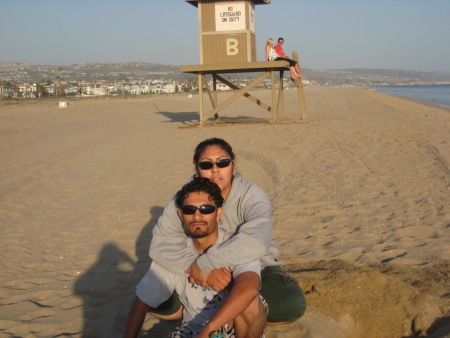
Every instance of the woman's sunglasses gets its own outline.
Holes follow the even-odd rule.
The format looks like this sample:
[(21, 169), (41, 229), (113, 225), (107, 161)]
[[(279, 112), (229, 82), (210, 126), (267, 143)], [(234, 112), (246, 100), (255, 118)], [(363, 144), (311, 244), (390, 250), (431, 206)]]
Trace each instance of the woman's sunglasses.
[(190, 215), (191, 215), (195, 214), (196, 210), (198, 209), (200, 213), (204, 215), (207, 214), (211, 214), (217, 209), (215, 206), (206, 204), (198, 207), (191, 205), (186, 205), (181, 208), (183, 214)]
[(229, 166), (232, 160), (230, 159), (221, 159), (215, 162), (207, 162), (209, 161), (200, 162), (198, 163), (198, 167), (202, 170), (208, 170), (212, 169), (214, 164), (216, 164), (218, 168), (224, 168)]

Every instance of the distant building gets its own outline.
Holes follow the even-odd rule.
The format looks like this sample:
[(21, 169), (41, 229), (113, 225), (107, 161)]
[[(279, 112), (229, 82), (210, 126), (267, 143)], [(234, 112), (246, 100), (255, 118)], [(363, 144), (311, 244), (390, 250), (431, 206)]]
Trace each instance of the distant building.
[(92, 90), (92, 94), (95, 96), (101, 96), (106, 95), (106, 88), (100, 85), (95, 85)]
[(71, 86), (67, 86), (69, 87), (64, 88), (64, 91), (65, 95), (76, 95), (78, 92), (78, 87)]
[(161, 84), (157, 84), (150, 87), (151, 91), (157, 94), (170, 93), (174, 93), (176, 92), (176, 88), (175, 84), (167, 84), (165, 85)]
[(107, 84), (103, 85), (103, 86), (108, 94), (113, 93), (118, 93), (119, 89), (118, 85), (112, 84)]
[(141, 94), (140, 86), (136, 84), (132, 85), (131, 86), (131, 87), (129, 91), (130, 93), (135, 95), (137, 94)]
[(35, 97), (35, 93), (37, 92), (37, 86), (34, 82), (34, 84), (17, 84), (16, 86), (19, 98), (20, 97)]
[(222, 83), (217, 83), (216, 86), (216, 90), (219, 91), (228, 91), (232, 89), (229, 86)]
[(150, 93), (150, 86), (147, 84), (142, 84), (141, 83), (140, 88), (141, 93)]
[(54, 95), (55, 93), (55, 85), (53, 84), (49, 85), (47, 85), (43, 86), (45, 93), (46, 93), (50, 95)]

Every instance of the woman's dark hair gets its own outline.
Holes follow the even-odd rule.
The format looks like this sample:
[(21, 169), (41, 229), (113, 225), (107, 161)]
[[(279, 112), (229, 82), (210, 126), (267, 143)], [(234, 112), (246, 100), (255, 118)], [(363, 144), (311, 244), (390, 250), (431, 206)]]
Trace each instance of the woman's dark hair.
[(224, 140), (219, 138), (210, 138), (205, 140), (198, 144), (194, 152), (193, 161), (193, 162), (196, 166), (200, 157), (203, 152), (207, 147), (212, 146), (217, 146), (226, 151), (232, 160), (234, 160), (235, 156), (232, 149), (231, 145)]
[(209, 196), (209, 200), (214, 202), (216, 207), (222, 207), (224, 199), (221, 194), (221, 190), (217, 184), (210, 181), (209, 179), (205, 178), (196, 177), (191, 181), (184, 185), (181, 190), (178, 191), (176, 195), (175, 202), (177, 207), (180, 208), (183, 206), (184, 201), (190, 193), (195, 192), (206, 192)]

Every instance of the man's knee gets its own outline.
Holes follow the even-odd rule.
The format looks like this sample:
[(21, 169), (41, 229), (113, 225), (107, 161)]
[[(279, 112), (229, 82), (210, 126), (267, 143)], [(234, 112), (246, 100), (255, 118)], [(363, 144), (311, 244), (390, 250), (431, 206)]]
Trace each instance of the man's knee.
[(246, 338), (251, 337), (261, 337), (262, 334), (267, 321), (267, 304), (258, 295), (245, 310), (238, 316), (234, 319), (235, 335), (237, 338), (244, 337)]
[(291, 297), (287, 297), (283, 299), (279, 299), (278, 302), (272, 304), (269, 308), (269, 312), (267, 321), (271, 323), (287, 323), (296, 321), (301, 318), (304, 314), (306, 309), (306, 302), (303, 294), (299, 295), (298, 294)]
[(271, 323), (283, 323), (294, 322), (304, 315), (306, 308), (306, 301), (302, 291), (297, 281), (279, 267), (266, 267), (262, 273), (262, 284), (261, 293), (269, 305), (269, 312), (267, 321)]
[(261, 301), (260, 296), (256, 296), (250, 304), (239, 316), (246, 322), (252, 322), (256, 318), (266, 317), (266, 309)]

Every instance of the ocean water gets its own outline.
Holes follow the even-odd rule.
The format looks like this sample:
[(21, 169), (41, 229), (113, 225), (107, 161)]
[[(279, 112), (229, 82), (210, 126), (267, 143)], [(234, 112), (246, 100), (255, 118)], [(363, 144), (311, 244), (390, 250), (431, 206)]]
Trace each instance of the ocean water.
[(446, 108), (450, 108), (450, 85), (432, 85), (428, 86), (400, 86), (378, 87), (375, 88), (375, 91), (395, 96), (404, 97), (426, 102), (445, 107)]

